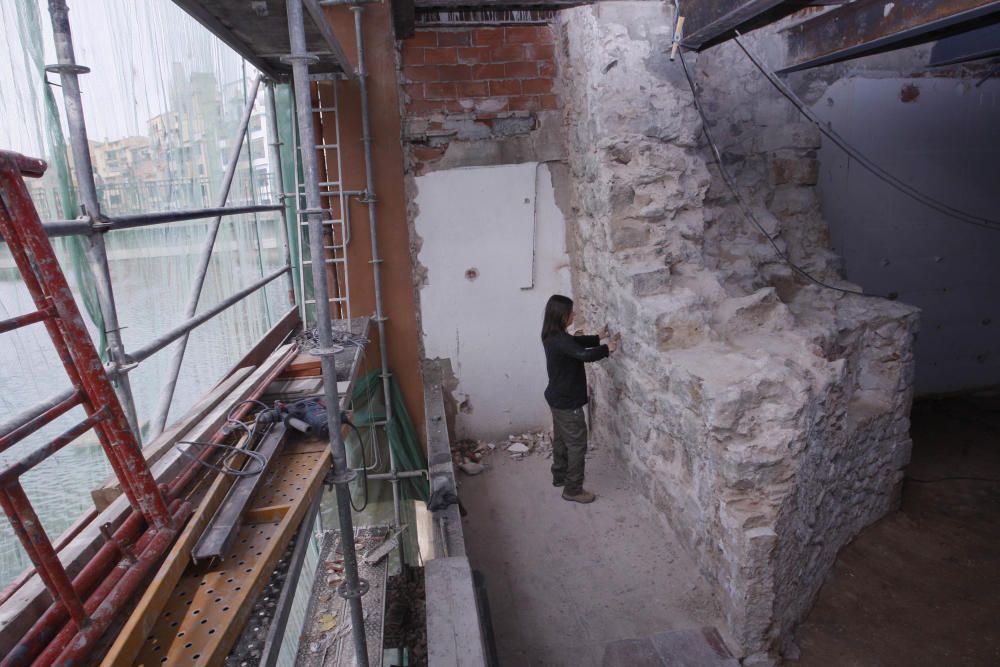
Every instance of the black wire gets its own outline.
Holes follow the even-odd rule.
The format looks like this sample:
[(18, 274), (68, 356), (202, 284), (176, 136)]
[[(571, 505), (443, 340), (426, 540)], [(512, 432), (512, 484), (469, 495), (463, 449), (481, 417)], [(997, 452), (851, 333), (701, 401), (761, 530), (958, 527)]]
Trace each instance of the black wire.
[(369, 501), (368, 484), (367, 458), (365, 451), (365, 444), (358, 429), (352, 421), (348, 420), (343, 421), (352, 429), (357, 437), (361, 451), (362, 461), (362, 477), (364, 489), (364, 503), (359, 509), (354, 503), (353, 495), (349, 493), (350, 502), (352, 509), (356, 512), (361, 512), (366, 509)]
[[(196, 441), (178, 441), (175, 446), (180, 454), (192, 459), (210, 470), (236, 477), (248, 477), (261, 474), (267, 467), (268, 459), (258, 452), (220, 443)], [(182, 444), (203, 447), (214, 447), (228, 452), (223, 459), (223, 466), (218, 466), (204, 461), (190, 452), (177, 446)], [(227, 464), (228, 459), (239, 454), (245, 455), (258, 464), (259, 468), (255, 470), (239, 470)]]
[(774, 239), (764, 228), (758, 220), (744, 199), (731, 175), (724, 164), (721, 153), (709, 129), (709, 122), (701, 103), (695, 82), (687, 66), (683, 51), (679, 51), (678, 55), (684, 72), (692, 92), (695, 107), (702, 120), (702, 129), (716, 159), (717, 164), (725, 182), (734, 195), (745, 217), (752, 222), (757, 229), (768, 241), (778, 257), (801, 276), (821, 287), (846, 294), (868, 297), (892, 299), (894, 297), (868, 293), (858, 290), (846, 289), (829, 284), (816, 278), (792, 261), (780, 248)]
[(753, 53), (744, 44), (738, 32), (733, 39), (747, 57), (778, 91), (785, 97), (809, 120), (824, 134), (875, 176), (917, 201), (945, 215), (964, 223), (995, 231), (1000, 231), (1000, 221), (983, 216), (971, 214), (927, 195), (893, 175), (878, 165), (848, 142), (835, 131), (822, 122), (774, 73), (767, 69)]
[(992, 483), (1000, 483), (1000, 478), (971, 477), (963, 476), (955, 476), (930, 479), (924, 479), (906, 476), (904, 479), (916, 483), (929, 484), (952, 481), (968, 481)]

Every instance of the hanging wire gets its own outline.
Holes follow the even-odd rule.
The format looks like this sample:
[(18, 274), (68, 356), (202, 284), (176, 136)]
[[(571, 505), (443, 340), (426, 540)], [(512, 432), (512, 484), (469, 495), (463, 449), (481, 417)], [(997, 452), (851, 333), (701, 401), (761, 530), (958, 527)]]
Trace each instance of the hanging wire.
[(704, 111), (695, 82), (688, 68), (683, 51), (679, 51), (678, 55), (684, 72), (692, 92), (695, 107), (702, 120), (702, 130), (711, 148), (723, 179), (735, 197), (744, 215), (769, 242), (777, 256), (797, 273), (818, 286), (842, 293), (867, 297), (886, 298), (891, 299), (895, 297), (868, 293), (862, 291), (843, 288), (832, 285), (817, 278), (793, 262), (777, 244), (775, 240), (764, 228), (745, 200), (735, 181), (724, 164), (721, 153), (709, 128), (709, 121)]
[[(235, 477), (248, 477), (258, 475), (266, 469), (269, 460), (258, 452), (225, 444), (199, 441), (179, 441), (177, 445), (189, 445), (204, 448), (215, 448), (227, 452), (223, 458), (221, 467), (201, 459), (187, 449), (177, 447), (177, 451), (182, 455), (195, 461), (204, 467), (220, 473)], [(257, 464), (258, 466), (239, 469), (229, 462), (239, 454), (247, 457)]]
[(761, 61), (744, 43), (738, 31), (733, 38), (737, 45), (769, 82), (827, 137), (878, 178), (917, 201), (947, 216), (964, 223), (995, 231), (1000, 231), (1000, 220), (969, 213), (923, 193), (890, 173), (875, 163), (825, 123), (772, 72)]

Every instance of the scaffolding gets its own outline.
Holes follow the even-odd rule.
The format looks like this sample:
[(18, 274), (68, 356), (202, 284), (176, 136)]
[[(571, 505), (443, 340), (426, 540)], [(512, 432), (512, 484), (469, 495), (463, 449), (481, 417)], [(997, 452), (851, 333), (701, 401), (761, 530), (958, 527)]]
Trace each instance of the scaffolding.
[[(109, 362), (93, 365), (94, 381), (113, 388), (113, 394), (88, 397), (68, 365), (73, 386), (0, 423), (0, 442), (4, 449), (82, 401), (92, 407), (87, 420), (29, 457), (32, 466), (85, 430), (100, 425), (117, 406), (118, 439), (129, 443), (124, 452), (139, 453), (140, 437), (128, 373), (147, 358), (178, 341), (152, 426), (153, 436), (165, 428), (189, 333), (242, 299), (284, 276), (290, 305), (296, 306), (287, 206), (295, 200), (295, 230), (308, 245), (308, 260), (301, 260), (299, 308), (311, 305), (320, 345), (311, 353), (320, 358), (326, 406), (339, 406), (332, 317), (351, 318), (346, 257), (350, 236), (347, 197), (356, 195), (368, 208), (377, 327), (387, 431), (393, 420), (383, 304), (369, 116), (361, 0), (286, 0), (282, 12), (253, 12), (236, 0), (173, 0), (262, 72), (253, 82), (216, 207), (111, 217), (102, 215), (83, 115), (79, 76), (90, 70), (76, 63), (66, 1), (49, 0), (59, 63), (45, 68), (60, 77), (83, 214), (79, 219), (39, 223), (33, 206), (10, 215), (2, 232), (13, 250), (24, 230), (52, 237), (78, 235), (84, 238), (88, 263), (95, 274), (101, 313), (107, 328)], [(127, 352), (122, 343), (104, 236), (107, 232), (212, 217), (182, 323), (138, 349)], [(17, 531), (56, 601), (21, 644), (41, 651), (70, 615), (82, 629), (72, 648), (77, 654), (98, 640), (106, 627), (93, 619), (110, 619), (128, 603), (128, 595), (111, 594), (106, 582), (85, 602), (73, 590), (89, 590), (130, 558), (127, 543), (138, 538), (144, 516), (155, 533), (139, 545), (158, 556), (167, 548), (190, 509), (178, 500), (180, 492), (194, 479), (195, 462), (170, 485), (135, 495), (131, 476), (118, 477), (137, 510), (90, 565), (73, 582), (49, 566), (60, 563), (46, 536)], [(281, 213), (285, 263), (278, 269), (197, 315), (199, 300), (221, 220), (226, 216), (269, 211)], [(225, 206), (261, 82), (265, 84), (279, 202), (273, 205)], [(337, 82), (356, 78), (360, 92), (366, 184), (365, 190), (351, 193), (343, 189)], [(290, 79), (294, 92), (300, 174), (293, 193), (286, 192), (282, 174), (274, 97), (274, 83)], [(327, 410), (333, 466), (327, 478), (336, 488), (340, 535), (353, 535), (349, 483), (358, 476), (348, 463), (338, 410)], [(349, 603), (357, 664), (367, 666), (367, 644), (361, 600), (369, 585), (359, 578), (353, 541), (343, 540), (345, 580), (337, 592)], [(357, 42), (357, 72), (353, 70), (325, 18), (321, 4), (351, 5)], [(392, 482), (395, 531), (401, 530), (399, 480), (422, 472), (398, 473), (396, 458), (389, 446), (390, 472), (377, 477)], [(3, 157), (4, 165), (18, 167), (16, 178), (8, 167), (1, 185), (20, 184), (27, 199), (21, 173), (40, 175), (41, 162)], [(36, 312), (1, 323), (0, 333), (51, 317), (43, 297)], [(25, 508), (12, 506), (9, 486), (0, 501), (15, 527), (24, 525)], [(315, 143), (316, 121), (333, 124), (334, 144)], [(332, 100), (319, 95), (318, 106), (313, 105), (312, 84), (333, 79)], [(137, 565), (124, 568), (120, 578), (137, 585), (144, 571)], [(57, 279), (56, 275), (38, 275), (39, 290)], [(105, 444), (113, 463), (123, 454), (111, 444)], [(31, 548), (40, 540), (48, 547), (43, 554)], [(311, 278), (312, 296), (306, 299), (306, 278)]]

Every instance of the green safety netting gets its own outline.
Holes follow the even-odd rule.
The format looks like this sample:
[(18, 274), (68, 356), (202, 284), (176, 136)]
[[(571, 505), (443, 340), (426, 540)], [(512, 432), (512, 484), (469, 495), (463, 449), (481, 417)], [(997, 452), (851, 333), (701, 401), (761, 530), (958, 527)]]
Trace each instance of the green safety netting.
[[(390, 393), (393, 411), (393, 419), (388, 430), (389, 443), (395, 456), (399, 472), (427, 469), (427, 463), (414, 427), (407, 411), (397, 384), (394, 379), (390, 377)], [(354, 411), (353, 420), (356, 426), (363, 431), (367, 427), (385, 420), (384, 396), (381, 386), (381, 369), (376, 369), (356, 381), (352, 395)], [(404, 498), (427, 502), (429, 498), (429, 486), (425, 478), (410, 478), (401, 481), (400, 486)], [(361, 464), (356, 437), (352, 434), (348, 439), (348, 443), (355, 455), (352, 459), (356, 464)]]

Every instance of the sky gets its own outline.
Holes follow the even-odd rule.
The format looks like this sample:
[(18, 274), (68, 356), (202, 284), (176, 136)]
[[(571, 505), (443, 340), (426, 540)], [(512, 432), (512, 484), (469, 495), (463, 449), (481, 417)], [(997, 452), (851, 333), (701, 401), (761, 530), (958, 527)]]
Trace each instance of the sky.
[[(97, 141), (147, 134), (147, 120), (167, 109), (173, 72), (189, 75), (192, 71), (213, 72), (219, 82), (233, 82), (243, 76), (243, 60), (170, 0), (67, 0), (77, 62), (91, 68), (91, 73), (80, 77), (89, 138)], [(0, 30), (4, 55), (0, 59), (0, 148), (41, 156), (45, 153), (40, 78), (30, 60), (27, 40), (31, 39), (24, 19), (37, 11), (43, 44), (45, 65), (56, 61), (46, 0), (0, 0)], [(61, 107), (61, 90), (55, 86), (56, 98)], [(49, 74), (49, 80), (58, 83), (58, 76)], [(253, 76), (253, 69), (247, 66), (247, 76)]]

